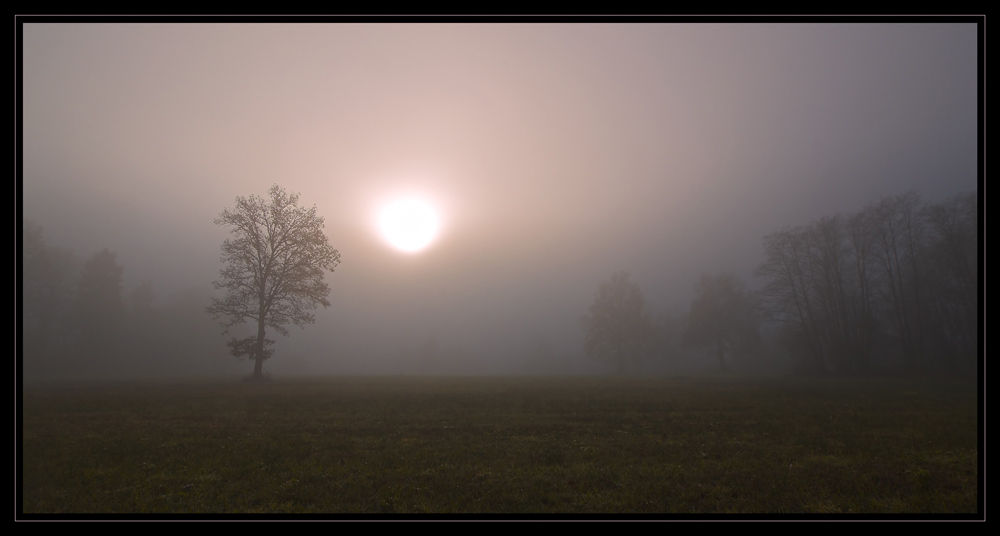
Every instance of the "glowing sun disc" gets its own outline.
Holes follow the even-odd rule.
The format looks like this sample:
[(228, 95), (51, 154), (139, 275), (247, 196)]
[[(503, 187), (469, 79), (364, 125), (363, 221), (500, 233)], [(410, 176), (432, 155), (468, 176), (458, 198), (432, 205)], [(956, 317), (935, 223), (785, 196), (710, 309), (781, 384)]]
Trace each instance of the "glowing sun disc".
[(428, 245), (436, 233), (438, 225), (437, 218), (433, 210), (424, 202), (414, 199), (407, 199), (392, 203), (383, 209), (380, 218), (381, 230), (390, 243), (401, 250), (410, 252), (417, 251)]

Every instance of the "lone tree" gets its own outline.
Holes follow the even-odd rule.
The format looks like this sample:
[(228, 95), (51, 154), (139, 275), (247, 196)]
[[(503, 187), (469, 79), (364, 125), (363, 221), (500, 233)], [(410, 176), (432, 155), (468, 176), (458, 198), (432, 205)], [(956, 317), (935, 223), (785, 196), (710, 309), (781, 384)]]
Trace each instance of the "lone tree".
[(582, 320), (585, 337), (585, 351), (588, 356), (611, 360), (616, 364), (620, 373), (625, 373), (630, 363), (637, 363), (650, 344), (652, 329), (644, 299), (638, 285), (631, 280), (628, 272), (617, 272), (607, 281), (601, 284), (594, 303)]
[(714, 346), (721, 370), (727, 370), (725, 358), (726, 350), (735, 348), (752, 349), (760, 342), (759, 325), (755, 295), (746, 289), (742, 280), (731, 274), (722, 274), (715, 276), (703, 274), (696, 286), (696, 297), (692, 302), (684, 335), (684, 344), (690, 346)]
[(264, 347), (274, 342), (264, 337), (267, 326), (286, 336), (288, 332), (285, 326), (290, 323), (302, 327), (316, 320), (309, 311), (319, 305), (328, 307), (329, 286), (322, 280), (326, 270), (332, 272), (340, 262), (340, 253), (330, 246), (323, 231), (324, 219), (316, 214), (316, 207), (306, 208), (297, 206), (299, 194), (288, 194), (277, 184), (269, 189), (269, 201), (256, 196), (237, 197), (234, 209), (225, 209), (215, 221), (216, 225), (229, 226), (234, 237), (223, 241), (221, 259), (226, 267), (220, 272), (221, 280), (213, 282), (214, 288), (226, 290), (224, 299), (214, 298), (206, 311), (217, 319), (221, 318), (226, 335), (233, 326), (252, 320), (257, 322), (257, 335), (241, 339), (231, 338), (228, 344), (234, 357), (252, 359), (255, 363), (253, 379), (262, 379), (262, 364), (274, 351)]

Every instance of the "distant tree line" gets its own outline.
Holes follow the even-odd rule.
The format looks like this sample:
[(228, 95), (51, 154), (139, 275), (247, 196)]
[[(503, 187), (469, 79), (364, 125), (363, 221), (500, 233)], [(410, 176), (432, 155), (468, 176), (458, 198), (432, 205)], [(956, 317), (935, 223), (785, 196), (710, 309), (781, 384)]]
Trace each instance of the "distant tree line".
[(145, 280), (126, 292), (123, 281), (124, 267), (118, 262), (116, 252), (105, 248), (82, 260), (72, 250), (48, 246), (44, 238), (42, 226), (25, 218), (22, 230), (21, 288), (22, 292), (20, 341), (22, 353), (22, 372), (26, 378), (89, 376), (175, 372), (182, 374), (199, 369), (198, 360), (203, 360), (208, 349), (222, 344), (214, 327), (204, 321), (202, 311), (208, 296), (192, 291), (181, 293), (157, 307), (152, 283)]
[(701, 275), (688, 313), (682, 319), (667, 316), (653, 321), (637, 284), (621, 271), (601, 285), (589, 313), (582, 318), (585, 354), (612, 362), (621, 373), (638, 365), (641, 358), (676, 358), (705, 348), (713, 352), (722, 371), (735, 355), (760, 359), (767, 351), (761, 327), (765, 324), (778, 327), (771, 350), (784, 349), (792, 358), (798, 373), (862, 376), (884, 373), (974, 375), (977, 371), (979, 323), (979, 228), (977, 191), (959, 195), (936, 204), (924, 203), (916, 192), (887, 197), (847, 216), (838, 214), (769, 234), (763, 240), (765, 260), (755, 272), (764, 284), (759, 290), (749, 290), (741, 279), (728, 273)]
[(82, 263), (71, 250), (48, 247), (43, 238), (42, 227), (29, 220), (24, 220), (22, 231), (21, 288), (22, 292), (21, 341), (25, 367), (35, 374), (48, 373), (50, 357), (59, 352), (68, 349), (71, 345), (72, 319), (78, 280)]
[(581, 320), (584, 336), (584, 351), (587, 356), (614, 364), (618, 373), (635, 372), (654, 359), (658, 365), (676, 366), (683, 358), (706, 350), (713, 355), (720, 370), (728, 370), (730, 361), (736, 356), (743, 358), (760, 356), (763, 345), (760, 329), (760, 302), (757, 293), (748, 289), (741, 279), (730, 273), (703, 274), (695, 286), (696, 295), (687, 314), (680, 317), (667, 314), (653, 316), (638, 285), (627, 272), (619, 271), (601, 285), (594, 302)]
[(925, 204), (914, 191), (872, 203), (854, 214), (827, 216), (806, 225), (783, 229), (764, 238), (765, 261), (756, 272), (765, 281), (761, 292), (768, 318), (781, 325), (785, 344), (795, 352), (800, 370), (858, 375), (895, 368), (911, 373), (945, 372), (974, 375), (978, 366), (978, 193), (962, 194), (936, 204)]
[[(600, 285), (595, 301), (582, 320), (585, 353), (613, 364), (620, 373), (633, 371), (650, 359), (673, 362), (706, 349), (723, 370), (735, 359), (756, 360), (784, 348), (800, 373), (862, 376), (887, 373), (973, 375), (978, 371), (980, 311), (978, 192), (965, 193), (935, 204), (923, 202), (915, 191), (882, 199), (848, 215), (825, 216), (808, 224), (786, 228), (763, 237), (764, 261), (755, 272), (763, 286), (754, 291), (733, 274), (701, 275), (686, 315), (652, 315), (637, 283), (624, 271)], [(202, 371), (209, 357), (227, 353), (214, 325), (204, 322), (204, 311), (211, 298), (208, 292), (189, 291), (157, 306), (151, 282), (145, 281), (125, 292), (122, 267), (113, 251), (104, 249), (83, 260), (70, 250), (48, 246), (38, 223), (23, 220), (22, 236), (20, 344), (24, 377), (37, 377)], [(246, 348), (230, 348), (233, 354), (254, 354), (247, 341)], [(260, 336), (253, 338), (257, 354), (261, 354)], [(550, 352), (533, 347), (533, 354)]]
[[(330, 306), (324, 274), (339, 265), (340, 253), (330, 246), (323, 231), (324, 221), (315, 208), (298, 206), (299, 195), (273, 185), (266, 199), (258, 196), (236, 197), (236, 207), (223, 210), (215, 224), (230, 227), (233, 234), (222, 243), (223, 268), (213, 286), (225, 293), (221, 298), (190, 291), (157, 308), (151, 282), (145, 280), (126, 294), (123, 283), (124, 270), (113, 251), (105, 248), (81, 262), (72, 251), (47, 246), (40, 225), (25, 218), (22, 223), (22, 290), (20, 337), (23, 377), (85, 377), (210, 372), (212, 357), (226, 354), (255, 362), (253, 379), (265, 379), (261, 364), (272, 355), (274, 341), (266, 337), (266, 328), (288, 336), (287, 325), (301, 326), (315, 322), (311, 309)], [(206, 312), (219, 321), (229, 339), (222, 341), (216, 327), (204, 317)], [(230, 352), (218, 351), (226, 345)]]

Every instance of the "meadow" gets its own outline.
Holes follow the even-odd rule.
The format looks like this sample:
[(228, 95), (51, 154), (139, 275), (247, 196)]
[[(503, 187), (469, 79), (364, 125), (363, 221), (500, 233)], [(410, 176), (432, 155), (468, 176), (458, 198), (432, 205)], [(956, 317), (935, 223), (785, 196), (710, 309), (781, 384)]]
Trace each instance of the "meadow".
[(583, 515), (819, 514), (832, 517), (855, 514), (978, 514), (978, 399), (975, 385), (901, 380), (549, 377), (339, 377), (284, 379), (253, 383), (236, 380), (26, 384), (23, 388), (21, 510), (25, 514), (149, 514), (154, 516), (207, 514), (374, 515), (390, 514)]

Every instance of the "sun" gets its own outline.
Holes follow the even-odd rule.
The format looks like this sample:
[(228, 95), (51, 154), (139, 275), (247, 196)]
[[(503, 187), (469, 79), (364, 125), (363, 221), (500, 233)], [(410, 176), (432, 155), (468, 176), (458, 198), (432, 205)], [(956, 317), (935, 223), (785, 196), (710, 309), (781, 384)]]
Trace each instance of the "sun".
[(438, 230), (438, 219), (436, 213), (426, 202), (413, 198), (409, 198), (393, 202), (382, 209), (379, 219), (381, 231), (390, 243), (397, 248), (406, 252), (414, 252), (422, 250), (433, 240)]

